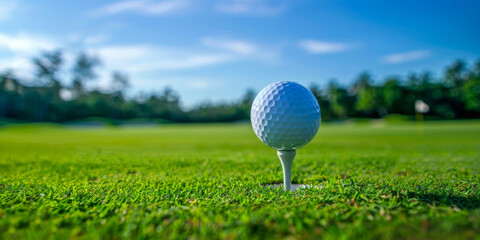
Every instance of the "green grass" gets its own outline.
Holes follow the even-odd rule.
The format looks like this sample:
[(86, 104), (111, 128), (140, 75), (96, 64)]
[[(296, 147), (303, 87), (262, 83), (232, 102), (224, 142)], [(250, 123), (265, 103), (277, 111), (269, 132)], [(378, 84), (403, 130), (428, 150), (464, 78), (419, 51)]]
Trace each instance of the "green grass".
[(275, 239), (291, 237), (301, 239), (352, 239), (365, 238), (388, 239), (480, 239), (480, 121), (458, 121), (425, 123), (425, 136), (418, 135), (414, 122), (395, 125), (369, 124), (323, 124), (314, 141), (298, 151), (293, 168), (293, 182), (324, 186), (323, 188), (302, 190), (293, 193), (265, 188), (261, 185), (282, 182), (281, 166), (275, 152), (261, 143), (247, 124), (171, 125), (156, 127), (118, 128), (70, 128), (53, 125), (23, 125), (0, 128), (0, 239), (58, 239), (79, 238), (90, 239), (111, 238), (115, 239), (174, 238), (209, 239)]

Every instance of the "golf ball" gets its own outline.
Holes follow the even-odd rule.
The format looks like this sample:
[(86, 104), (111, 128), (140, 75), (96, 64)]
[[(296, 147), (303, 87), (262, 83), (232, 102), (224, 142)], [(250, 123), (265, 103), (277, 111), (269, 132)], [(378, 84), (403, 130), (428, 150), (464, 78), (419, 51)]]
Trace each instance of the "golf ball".
[(251, 110), (251, 123), (254, 131), (258, 138), (267, 145), (278, 150), (294, 150), (300, 148), (313, 139), (317, 132), (321, 121), (321, 114), (319, 105), (313, 94), (305, 87), (295, 82), (285, 81), (270, 84), (259, 93), (254, 100)]

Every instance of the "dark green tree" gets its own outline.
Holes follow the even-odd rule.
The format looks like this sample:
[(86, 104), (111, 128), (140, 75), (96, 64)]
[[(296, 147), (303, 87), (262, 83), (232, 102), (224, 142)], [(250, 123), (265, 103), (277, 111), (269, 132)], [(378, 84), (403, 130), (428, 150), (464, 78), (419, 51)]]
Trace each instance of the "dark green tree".
[(35, 77), (37, 81), (40, 85), (48, 86), (52, 86), (57, 89), (60, 89), (60, 84), (59, 73), (63, 64), (63, 56), (61, 50), (56, 50), (51, 52), (43, 52), (39, 57), (34, 57), (32, 61), (34, 65), (35, 71)]
[(384, 108), (386, 112), (391, 113), (402, 113), (404, 109), (402, 107), (404, 104), (401, 102), (404, 101), (403, 96), (405, 95), (405, 91), (401, 85), (400, 79), (396, 77), (389, 77), (384, 82), (383, 86), (379, 87), (378, 90), (379, 97), (381, 107)]
[(84, 92), (86, 83), (90, 81), (95, 80), (97, 76), (96, 70), (101, 64), (100, 59), (92, 55), (89, 55), (84, 52), (80, 52), (77, 56), (75, 63), (72, 69), (73, 82), (72, 85), (73, 90), (76, 96), (77, 97), (81, 96)]
[(367, 72), (362, 72), (352, 86), (352, 93), (357, 96), (357, 100), (355, 105), (355, 109), (363, 113), (365, 117), (373, 116), (376, 117), (380, 116), (384, 117), (387, 113), (386, 109), (381, 105), (379, 100), (380, 96), (379, 96), (377, 88), (372, 85), (373, 80), (371, 74)]
[(470, 72), (466, 81), (463, 87), (465, 104), (467, 109), (473, 111), (477, 113), (480, 113), (480, 60), (478, 61), (477, 61), (474, 67), (471, 72)]

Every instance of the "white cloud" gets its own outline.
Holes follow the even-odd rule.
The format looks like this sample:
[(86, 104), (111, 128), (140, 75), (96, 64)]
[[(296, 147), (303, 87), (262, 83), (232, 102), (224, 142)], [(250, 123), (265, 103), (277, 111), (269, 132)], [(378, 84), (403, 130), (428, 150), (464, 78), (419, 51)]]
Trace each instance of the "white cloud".
[(382, 58), (382, 61), (386, 63), (394, 64), (420, 60), (428, 57), (431, 55), (431, 51), (425, 50), (415, 50), (417, 51), (413, 51), (401, 53), (396, 53), (387, 55)]
[(17, 69), (22, 70), (27, 70), (31, 69), (31, 65), (29, 60), (25, 58), (21, 57), (13, 57), (15, 58), (8, 59), (4, 59), (0, 60), (0, 65), (3, 66), (7, 66), (7, 68)]
[(30, 78), (32, 75), (33, 66), (31, 62), (31, 57), (41, 51), (46, 50), (53, 50), (58, 46), (54, 40), (46, 37), (21, 33), (15, 34), (6, 34), (0, 32), (0, 72), (6, 69), (10, 69), (14, 71), (16, 75), (22, 78)]
[(139, 72), (159, 70), (177, 70), (201, 67), (218, 64), (230, 61), (234, 59), (234, 56), (228, 54), (201, 52), (188, 52), (176, 49), (164, 47), (147, 45), (110, 45), (91, 49), (90, 52), (99, 56), (107, 65), (112, 67), (112, 69), (119, 69), (130, 72)]
[(267, 49), (260, 51), (256, 44), (247, 41), (225, 38), (204, 38), (200, 41), (206, 46), (213, 49), (207, 49), (199, 50), (168, 46), (150, 45), (143, 44), (121, 45), (101, 45), (88, 48), (90, 53), (97, 55), (103, 60), (108, 69), (112, 70), (117, 69), (132, 73), (139, 73), (151, 71), (173, 71), (211, 66), (234, 61), (244, 60), (245, 58), (252, 59), (270, 60), (270, 58), (275, 58), (278, 56)]
[(18, 9), (18, 6), (20, 1), (18, 0), (2, 0), (0, 3), (0, 21), (4, 21), (5, 20), (10, 19), (16, 9)]
[[(73, 64), (75, 53), (69, 50), (68, 45), (81, 43), (83, 49), (85, 49), (91, 54), (96, 55), (103, 61), (104, 65), (102, 71), (109, 72), (115, 70), (120, 70), (129, 73), (141, 73), (155, 71), (171, 71), (205, 67), (239, 60), (246, 55), (255, 53), (257, 47), (253, 44), (238, 40), (225, 39), (205, 38), (203, 43), (210, 48), (197, 49), (178, 47), (142, 44), (116, 45), (105, 44), (109, 37), (108, 35), (96, 35), (84, 36), (77, 33), (66, 36), (64, 40), (37, 36), (26, 34), (6, 34), (0, 32), (0, 53), (5, 53), (0, 59), (0, 66), (6, 68), (10, 68), (18, 72), (31, 72), (32, 66), (30, 58), (45, 50), (53, 50), (57, 48), (67, 48), (64, 52), (64, 57), (66, 66)], [(109, 77), (108, 74), (101, 73), (100, 77)], [(67, 42), (67, 45), (61, 45), (60, 42)]]
[(241, 40), (232, 39), (224, 38), (218, 38), (208, 37), (202, 39), (203, 44), (210, 47), (221, 49), (233, 52), (238, 54), (247, 55), (253, 54), (257, 52), (257, 46), (253, 43)]
[(208, 87), (211, 83), (209, 81), (203, 80), (191, 80), (186, 83), (186, 86), (191, 88), (198, 89), (204, 89)]
[(93, 35), (85, 37), (84, 42), (85, 44), (89, 45), (93, 45), (107, 42), (110, 38), (110, 36), (104, 34), (100, 34), (98, 35)]
[(280, 58), (280, 51), (281, 47), (277, 44), (263, 44), (244, 40), (240, 39), (236, 39), (227, 37), (205, 37), (201, 39), (201, 43), (205, 46), (223, 52), (227, 54), (233, 55), (236, 60), (259, 60), (263, 62), (276, 64)]
[(286, 9), (286, 4), (284, 1), (264, 0), (228, 0), (216, 5), (216, 9), (221, 12), (232, 14), (247, 14), (258, 15), (271, 16), (278, 15)]
[[(64, 49), (63, 53), (65, 70), (61, 74), (63, 79), (71, 79), (69, 70), (73, 64), (78, 50), (84, 50), (88, 53), (98, 57), (102, 60), (102, 64), (98, 71), (98, 80), (86, 86), (90, 88), (98, 87), (106, 90), (110, 83), (112, 70), (119, 70), (128, 74), (134, 80), (133, 85), (142, 85), (141, 79), (154, 79), (158, 76), (167, 74), (168, 78), (177, 79), (179, 74), (184, 74), (186, 70), (204, 68), (232, 62), (250, 60), (257, 60), (265, 62), (275, 62), (278, 58), (278, 51), (270, 45), (260, 45), (253, 42), (225, 37), (207, 37), (199, 40), (200, 45), (196, 44), (192, 46), (169, 46), (146, 44), (134, 44), (120, 45), (104, 43), (109, 39), (109, 35), (83, 35), (79, 33), (73, 33), (62, 37), (40, 36), (29, 34), (8, 34), (0, 32), (0, 71), (6, 69), (13, 69), (16, 75), (28, 81), (33, 78), (34, 67), (31, 61), (32, 57), (37, 55), (44, 50)], [(187, 89), (204, 89), (219, 83), (210, 79), (190, 78), (182, 81), (181, 85)], [(156, 79), (156, 84), (166, 79)], [(175, 82), (171, 84), (178, 86), (179, 83)]]
[(102, 7), (91, 12), (90, 11), (90, 15), (95, 16), (113, 15), (118, 14), (130, 12), (149, 15), (163, 15), (178, 11), (183, 9), (190, 5), (190, 0), (166, 0), (162, 1), (142, 0), (127, 0), (113, 3)]
[(224, 82), (215, 78), (194, 76), (188, 75), (182, 75), (160, 74), (160, 77), (145, 77), (139, 76), (135, 78), (136, 83), (138, 83), (139, 87), (145, 89), (152, 85), (160, 85), (169, 86), (173, 85), (182, 86), (182, 88), (199, 89), (203, 89), (214, 86), (220, 86), (224, 84)]
[(4, 58), (0, 59), (0, 66), (2, 67), (0, 71), (9, 70), (13, 70), (16, 76), (23, 78), (28, 79), (32, 77), (33, 67), (31, 60), (27, 57), (20, 56), (16, 56), (14, 57), (8, 58)]
[(76, 32), (72, 33), (71, 33), (67, 35), (66, 40), (67, 41), (70, 43), (74, 43), (79, 42), (82, 40), (82, 37), (80, 33)]
[(336, 42), (321, 41), (313, 40), (304, 40), (299, 43), (299, 46), (302, 48), (306, 51), (312, 54), (324, 54), (331, 53), (340, 52), (352, 49), (353, 47), (352, 45), (344, 43)]
[(35, 53), (42, 50), (49, 50), (53, 49), (58, 46), (54, 41), (45, 37), (38, 36), (34, 36), (20, 33), (21, 34), (11, 35), (0, 33), (0, 49), (2, 49), (17, 53), (26, 53), (30, 54)]
[(97, 45), (102, 44), (108, 42), (111, 38), (112, 37), (108, 34), (103, 33), (99, 34), (88, 35), (86, 36), (79, 33), (77, 32), (73, 32), (75, 33), (71, 33), (66, 36), (65, 41), (69, 44), (79, 44), (87, 46), (90, 45)]

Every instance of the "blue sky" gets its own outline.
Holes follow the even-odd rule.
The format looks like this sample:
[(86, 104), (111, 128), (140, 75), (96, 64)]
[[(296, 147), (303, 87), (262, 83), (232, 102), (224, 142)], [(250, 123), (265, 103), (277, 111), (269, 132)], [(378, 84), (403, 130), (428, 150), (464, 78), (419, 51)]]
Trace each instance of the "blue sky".
[[(110, 73), (114, 70), (123, 71), (130, 76), (132, 87), (129, 93), (157, 91), (168, 85), (180, 94), (186, 106), (207, 100), (215, 102), (233, 100), (241, 96), (248, 87), (258, 91), (271, 82), (289, 80), (308, 85), (314, 82), (322, 86), (334, 77), (340, 84), (349, 84), (362, 70), (370, 71), (379, 81), (387, 75), (404, 75), (411, 71), (431, 70), (438, 75), (455, 59), (463, 59), (471, 63), (480, 58), (480, 1), (374, 1), (252, 0), (199, 1), (195, 0), (149, 0), (101, 1), (95, 0), (73, 1), (47, 0), (0, 0), (0, 69), (12, 68), (20, 76), (28, 79), (32, 67), (28, 59), (40, 51), (59, 48), (64, 49), (67, 68), (77, 51), (83, 50), (103, 58), (98, 81), (91, 86), (108, 88)], [(68, 71), (63, 74), (68, 79)]]

